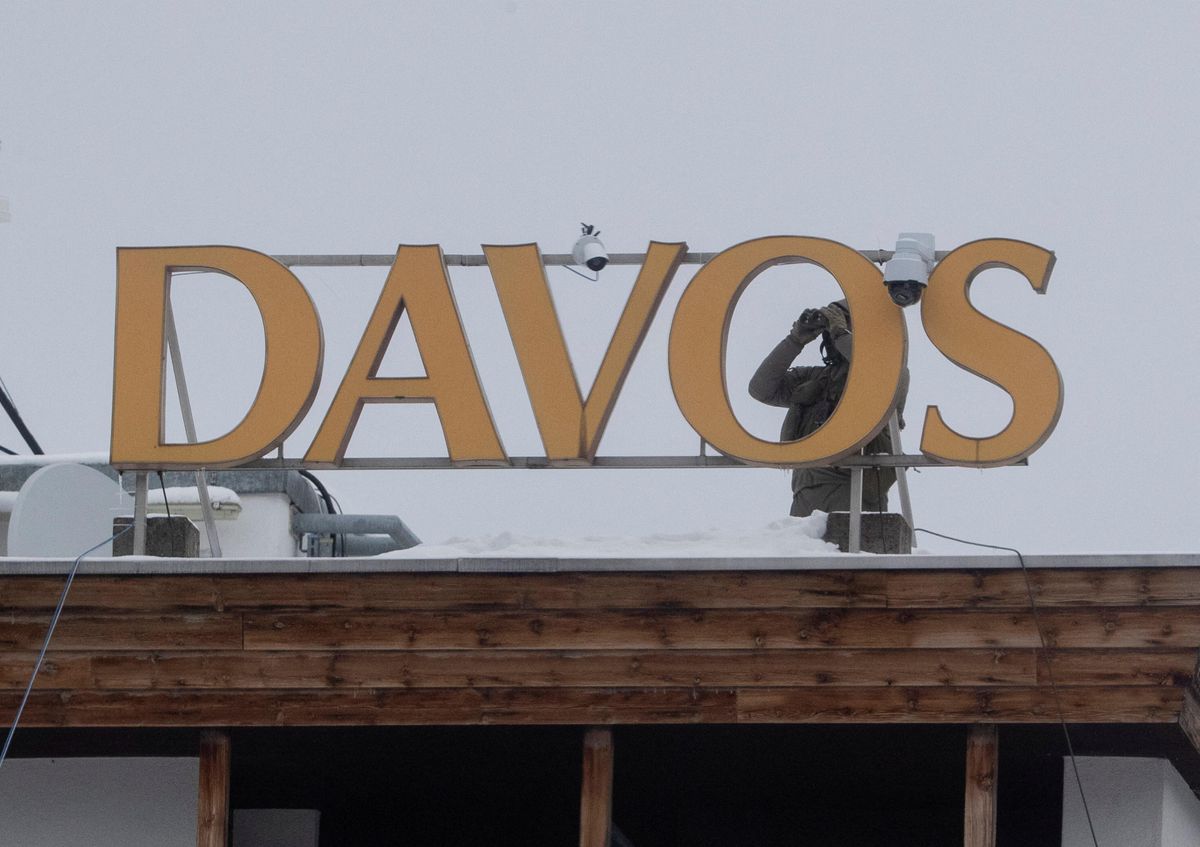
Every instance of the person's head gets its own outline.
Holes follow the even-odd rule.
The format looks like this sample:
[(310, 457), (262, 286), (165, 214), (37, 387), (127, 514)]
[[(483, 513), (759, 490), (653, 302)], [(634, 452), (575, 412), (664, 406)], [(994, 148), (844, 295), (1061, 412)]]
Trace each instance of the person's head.
[(821, 351), (822, 357), (826, 365), (834, 365), (844, 361), (849, 361), (852, 354), (852, 339), (850, 311), (847, 300), (843, 299), (829, 303), (826, 309), (838, 309), (845, 317), (846, 331), (834, 334), (827, 330), (822, 333)]

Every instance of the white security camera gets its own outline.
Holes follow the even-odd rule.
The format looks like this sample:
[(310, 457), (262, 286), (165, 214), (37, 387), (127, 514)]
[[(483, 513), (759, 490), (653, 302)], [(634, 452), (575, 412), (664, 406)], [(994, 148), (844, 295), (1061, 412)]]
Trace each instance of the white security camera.
[(893, 302), (902, 307), (916, 304), (921, 297), (935, 262), (934, 237), (931, 233), (900, 233), (893, 257), (885, 264), (884, 279)]
[(594, 272), (600, 272), (608, 263), (608, 255), (603, 244), (598, 237), (599, 233), (592, 225), (581, 224), (583, 233), (576, 242), (572, 252), (573, 258), (576, 264), (585, 266)]

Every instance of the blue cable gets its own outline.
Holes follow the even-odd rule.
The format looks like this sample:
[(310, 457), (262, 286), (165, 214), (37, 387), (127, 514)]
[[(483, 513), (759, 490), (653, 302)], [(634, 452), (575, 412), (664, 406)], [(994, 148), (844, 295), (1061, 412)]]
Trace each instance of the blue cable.
[(130, 524), (107, 539), (93, 546), (76, 557), (68, 576), (55, 610), (34, 668), (18, 709), (13, 719), (3, 746), (0, 750), (0, 767), (2, 767), (7, 755), (16, 730), (33, 688), (68, 596), (69, 591), (82, 561), (85, 556), (113, 541), (133, 529), (134, 523)]

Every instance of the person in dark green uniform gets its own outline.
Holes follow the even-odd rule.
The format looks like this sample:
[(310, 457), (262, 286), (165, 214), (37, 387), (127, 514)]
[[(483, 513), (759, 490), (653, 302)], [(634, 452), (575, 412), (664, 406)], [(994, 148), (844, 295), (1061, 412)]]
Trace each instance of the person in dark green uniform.
[[(748, 393), (758, 401), (787, 409), (780, 435), (782, 441), (796, 440), (815, 432), (832, 414), (845, 388), (852, 352), (852, 336), (849, 308), (844, 299), (818, 309), (805, 309), (784, 339), (767, 355), (750, 380)], [(794, 470), (792, 478), (793, 500), (790, 515), (806, 516), (815, 511), (847, 511), (850, 507), (850, 471), (845, 469), (818, 467)], [(863, 511), (887, 511), (887, 490), (895, 481), (895, 470), (888, 468), (867, 469), (863, 473)], [(791, 366), (803, 349), (820, 337), (823, 366)], [(886, 427), (864, 449), (865, 454), (890, 454), (893, 448)], [(908, 384), (908, 373), (906, 368), (901, 375), (902, 387), (899, 404), (901, 415)]]

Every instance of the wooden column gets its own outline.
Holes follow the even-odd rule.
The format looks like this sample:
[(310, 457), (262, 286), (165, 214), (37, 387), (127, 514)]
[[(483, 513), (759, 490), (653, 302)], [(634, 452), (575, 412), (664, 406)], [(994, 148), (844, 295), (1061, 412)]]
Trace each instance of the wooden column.
[(580, 820), (580, 847), (609, 847), (611, 834), (611, 810), (613, 775), (613, 745), (611, 728), (590, 728), (584, 734)]
[(1178, 721), (1183, 732), (1196, 752), (1200, 752), (1200, 683), (1200, 667), (1198, 667), (1184, 691), (1184, 698)]
[(201, 734), (199, 761), (199, 789), (197, 847), (228, 847), (231, 747), (228, 733), (221, 731), (207, 731)]
[(998, 739), (996, 726), (992, 724), (976, 724), (971, 729), (967, 740), (964, 836), (964, 847), (996, 847), (996, 809), (998, 758)]

